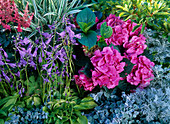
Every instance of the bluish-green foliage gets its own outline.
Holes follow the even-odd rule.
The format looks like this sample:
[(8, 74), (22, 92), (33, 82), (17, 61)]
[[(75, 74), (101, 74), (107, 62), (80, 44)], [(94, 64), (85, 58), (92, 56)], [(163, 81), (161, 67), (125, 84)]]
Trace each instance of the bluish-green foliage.
[[(6, 121), (5, 124), (35, 124), (39, 123), (40, 124), (44, 124), (44, 120), (48, 118), (48, 113), (46, 113), (42, 110), (42, 106), (41, 108), (34, 108), (31, 110), (25, 111), (24, 108), (17, 107), (17, 109), (13, 109), (13, 112), (9, 113), (8, 116), (11, 116), (11, 120)], [(16, 112), (13, 114), (11, 113)]]
[(163, 69), (161, 65), (156, 65), (154, 68), (155, 75), (155, 79), (151, 82), (151, 86), (146, 89), (141, 90), (137, 89), (135, 93), (132, 93), (128, 95), (124, 93), (122, 95), (122, 100), (120, 101), (119, 102), (120, 98), (119, 98), (112, 93), (111, 94), (104, 92), (106, 91), (101, 91), (96, 94), (91, 94), (91, 95), (98, 104), (99, 106), (95, 108), (93, 112), (87, 115), (89, 123), (92, 124), (129, 124), (133, 123), (138, 124), (150, 123), (154, 124), (155, 123), (159, 124), (161, 123), (166, 124), (170, 122), (170, 106), (169, 108), (170, 100), (170, 89), (169, 85), (170, 79), (170, 74), (168, 73), (170, 69), (166, 68)]
[[(170, 63), (170, 42), (168, 42), (168, 39), (163, 37), (163, 34), (153, 30), (149, 29), (148, 29), (144, 32), (144, 36), (148, 39), (146, 39), (147, 42), (146, 43), (149, 49), (150, 54), (151, 53), (155, 53), (154, 58), (155, 61), (162, 62), (167, 62), (169, 61)], [(170, 33), (169, 34), (170, 36)]]

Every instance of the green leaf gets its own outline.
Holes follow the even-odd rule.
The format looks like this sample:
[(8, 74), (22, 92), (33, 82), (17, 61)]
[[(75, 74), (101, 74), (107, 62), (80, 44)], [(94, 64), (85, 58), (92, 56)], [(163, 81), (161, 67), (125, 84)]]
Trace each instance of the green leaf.
[(81, 113), (81, 111), (76, 111), (76, 109), (73, 113), (77, 116), (80, 117), (78, 116), (82, 116)]
[(86, 63), (85, 68), (80, 72), (83, 72), (87, 77), (91, 78), (92, 76), (91, 68), (92, 70), (93, 68), (93, 66), (91, 62), (87, 62), (89, 63)]
[(101, 31), (101, 36), (105, 37), (103, 38), (108, 38), (112, 35), (113, 31), (111, 27), (106, 25), (108, 24), (105, 22), (101, 25), (100, 33)]
[(170, 15), (170, 13), (168, 12), (157, 12), (159, 13), (155, 13), (155, 15)]
[(119, 83), (118, 88), (122, 90), (123, 91), (129, 91), (136, 88), (137, 87), (139, 86), (132, 85), (128, 82), (126, 81), (128, 80), (120, 80)]
[(80, 27), (83, 32), (87, 33), (87, 32), (95, 23), (96, 16), (95, 15), (89, 8), (86, 8), (84, 9), (80, 12), (78, 14), (76, 20)]
[(82, 116), (78, 117), (77, 121), (81, 124), (88, 124), (88, 120), (87, 120), (86, 116)]
[(148, 49), (145, 49), (143, 53), (141, 54), (145, 56), (152, 61), (153, 61), (153, 57), (154, 58), (152, 54), (150, 54)]
[(131, 63), (130, 60), (129, 60), (125, 58), (121, 61), (123, 62), (127, 63), (126, 64), (124, 68), (124, 71), (120, 73), (121, 78), (122, 77), (125, 77), (130, 73), (132, 69), (135, 64)]
[(95, 100), (91, 97), (86, 97), (82, 99), (81, 102), (81, 103), (93, 101)]
[(41, 99), (38, 97), (34, 97), (34, 105), (37, 106), (41, 105)]
[(98, 105), (93, 101), (89, 101), (91, 102), (80, 103), (80, 105), (75, 105), (73, 108), (77, 110), (83, 110), (92, 109)]
[(3, 116), (1, 115), (6, 116), (7, 116), (7, 113), (4, 111), (0, 109), (0, 115)]
[(4, 124), (5, 123), (3, 119), (0, 119), (0, 124)]
[(142, 35), (145, 29), (145, 21), (142, 25), (141, 33)]
[(127, 20), (133, 17), (133, 15), (129, 15), (124, 21), (128, 21)]
[(111, 43), (109, 46), (110, 47), (114, 47), (112, 48), (118, 50), (119, 53), (121, 53), (119, 45), (116, 45), (116, 46)]
[(96, 43), (98, 43), (98, 46), (102, 49), (107, 46), (107, 44), (104, 40), (100, 40)]
[(133, 32), (138, 29), (141, 25), (137, 25), (133, 27), (135, 28), (132, 29), (132, 33)]
[(71, 118), (70, 120), (71, 124), (82, 124), (80, 123), (75, 119), (77, 118)]
[(81, 33), (81, 39), (78, 39), (79, 42), (84, 45), (88, 47), (88, 49), (89, 49), (95, 45), (96, 45), (97, 39), (97, 33), (94, 31), (91, 30), (86, 33), (88, 34)]

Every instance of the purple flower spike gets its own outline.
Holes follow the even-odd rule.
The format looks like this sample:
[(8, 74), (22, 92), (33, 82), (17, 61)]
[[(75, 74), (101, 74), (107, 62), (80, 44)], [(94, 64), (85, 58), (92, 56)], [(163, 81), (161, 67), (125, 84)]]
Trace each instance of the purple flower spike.
[(37, 56), (37, 52), (38, 48), (36, 46), (34, 53), (32, 54), (34, 58), (35, 57)]
[(52, 36), (44, 43), (48, 45), (50, 43), (53, 36)]
[(60, 38), (64, 38), (66, 34), (66, 33), (67, 32), (63, 31), (60, 33), (56, 33), (58, 34), (62, 37)]
[(40, 55), (38, 61), (39, 59), (39, 63), (42, 63), (42, 59)]
[(30, 40), (29, 39), (25, 37), (23, 41), (21, 42), (25, 43), (26, 46), (29, 42), (30, 44)]
[(51, 34), (47, 33), (42, 33), (43, 36), (47, 39), (51, 37)]
[(0, 60), (0, 65), (2, 65), (2, 67), (5, 63), (1, 61)]
[(23, 88), (22, 92), (24, 93), (25, 92), (25, 88)]
[(10, 79), (4, 72), (3, 70), (2, 73), (5, 78), (9, 83), (10, 81)]
[(17, 65), (13, 63), (9, 63), (7, 64), (13, 68), (17, 67), (15, 66)]

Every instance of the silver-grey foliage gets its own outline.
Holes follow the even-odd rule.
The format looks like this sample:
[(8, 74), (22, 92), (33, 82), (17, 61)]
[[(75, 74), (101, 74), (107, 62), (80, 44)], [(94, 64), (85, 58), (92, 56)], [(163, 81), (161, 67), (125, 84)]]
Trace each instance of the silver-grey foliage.
[(98, 104), (99, 106), (95, 108), (93, 112), (87, 115), (90, 124), (143, 124), (166, 124), (170, 123), (170, 84), (169, 86), (170, 80), (170, 74), (169, 76), (170, 69), (166, 68), (163, 69), (161, 65), (157, 65), (153, 68), (155, 75), (155, 79), (153, 80), (148, 88), (143, 90), (137, 89), (135, 93), (128, 94), (128, 95), (124, 93), (122, 95), (122, 99), (117, 98), (113, 93), (109, 94), (104, 91), (100, 91), (99, 93), (95, 94), (91, 94), (91, 95)]
[[(146, 29), (144, 33), (144, 35), (147, 39), (146, 38), (146, 43), (149, 49), (150, 54), (151, 53), (155, 53), (154, 58), (155, 61), (162, 62), (169, 61), (170, 63), (170, 43), (169, 43), (167, 38), (164, 38), (162, 33), (157, 33), (159, 32), (150, 29)], [(170, 36), (170, 33), (169, 34)]]

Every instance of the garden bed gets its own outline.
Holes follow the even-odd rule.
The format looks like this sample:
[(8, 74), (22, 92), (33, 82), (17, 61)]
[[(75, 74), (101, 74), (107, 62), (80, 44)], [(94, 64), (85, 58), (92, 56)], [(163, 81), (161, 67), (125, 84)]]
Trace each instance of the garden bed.
[(39, 123), (46, 124), (108, 124), (145, 124), (149, 123), (158, 124), (166, 124), (170, 123), (170, 84), (170, 8), (170, 4), (168, 0), (160, 1), (156, 0), (152, 1), (142, 0), (120, 0), (118, 1), (110, 0), (42, 0), (0, 0), (0, 124), (34, 124)]

